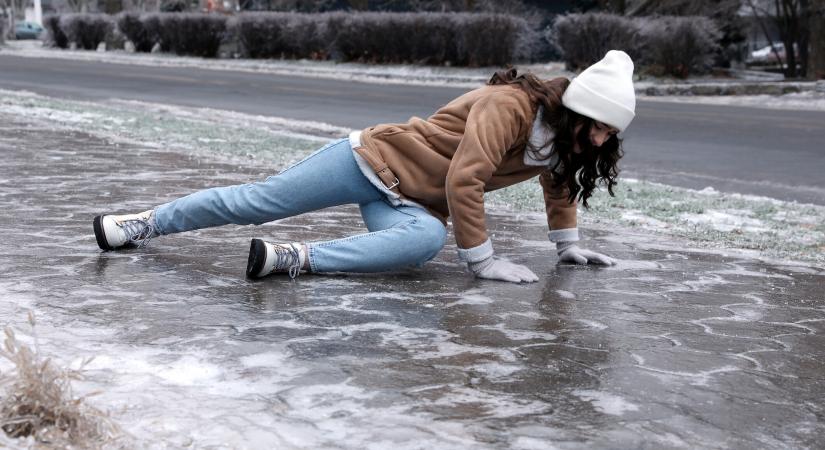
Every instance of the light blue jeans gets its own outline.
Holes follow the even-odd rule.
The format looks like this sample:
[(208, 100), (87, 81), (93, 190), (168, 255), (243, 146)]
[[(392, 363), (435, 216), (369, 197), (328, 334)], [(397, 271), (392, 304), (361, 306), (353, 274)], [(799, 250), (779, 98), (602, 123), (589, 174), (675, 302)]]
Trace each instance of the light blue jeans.
[(369, 233), (328, 241), (307, 243), (310, 265), (312, 272), (379, 272), (411, 266), (419, 266), (435, 257), (444, 245), (447, 231), (443, 224), (424, 209), (406, 206), (392, 206), (381, 191), (371, 184), (358, 167), (347, 139), (332, 142), (306, 158), (265, 181), (203, 190), (162, 205), (155, 209), (156, 228), (161, 235), (229, 224), (260, 224), (342, 204), (358, 204)]

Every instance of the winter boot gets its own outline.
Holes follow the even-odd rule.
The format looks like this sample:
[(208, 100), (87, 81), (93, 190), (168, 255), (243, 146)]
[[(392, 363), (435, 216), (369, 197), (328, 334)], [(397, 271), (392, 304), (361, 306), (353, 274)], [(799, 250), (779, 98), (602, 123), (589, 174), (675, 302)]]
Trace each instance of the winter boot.
[(93, 225), (97, 243), (102, 250), (112, 250), (123, 247), (131, 246), (144, 247), (151, 238), (159, 235), (154, 224), (153, 209), (138, 214), (116, 215), (101, 215), (94, 218)]
[(302, 243), (272, 243), (266, 242), (260, 239), (253, 239), (251, 243), (246, 274), (250, 278), (259, 278), (274, 273), (287, 273), (291, 279), (295, 279), (299, 274), (307, 260), (307, 256)]

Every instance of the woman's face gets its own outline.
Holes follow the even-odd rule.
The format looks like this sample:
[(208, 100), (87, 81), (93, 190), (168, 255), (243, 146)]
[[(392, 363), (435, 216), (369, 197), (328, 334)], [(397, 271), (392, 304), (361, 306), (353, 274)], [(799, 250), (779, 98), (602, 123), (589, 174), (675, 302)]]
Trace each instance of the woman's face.
[[(611, 137), (619, 132), (619, 130), (599, 121), (593, 121), (593, 124), (590, 129), (589, 134), (590, 143), (595, 147), (599, 147)], [(581, 123), (575, 126), (574, 132), (577, 137), (584, 124)], [(581, 149), (577, 141), (575, 141), (574, 150), (576, 153), (580, 153)]]

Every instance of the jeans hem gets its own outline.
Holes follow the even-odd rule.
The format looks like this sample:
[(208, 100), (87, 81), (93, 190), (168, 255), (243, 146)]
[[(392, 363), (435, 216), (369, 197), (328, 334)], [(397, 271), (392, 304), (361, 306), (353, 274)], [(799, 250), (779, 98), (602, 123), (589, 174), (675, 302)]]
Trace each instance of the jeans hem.
[[(352, 236), (316, 243), (306, 243), (308, 249), (309, 257), (308, 255), (311, 270), (316, 273), (324, 273), (318, 269), (316, 261), (316, 256), (315, 252), (316, 248), (322, 248), (347, 242), (349, 242), (364, 238), (371, 238), (378, 234), (390, 232), (396, 229), (396, 226), (400, 226), (404, 227), (413, 225), (419, 222), (418, 218), (413, 216), (413, 219), (402, 223), (390, 228)], [(345, 272), (345, 270), (338, 269), (332, 272)]]
[(169, 234), (158, 224), (157, 217), (157, 208), (154, 208), (150, 220), (151, 224), (156, 232), (160, 235), (164, 235)]
[(316, 257), (315, 252), (315, 246), (307, 242), (305, 244), (307, 248), (307, 257), (309, 261), (310, 271), (313, 273), (322, 273), (318, 268), (315, 261)]

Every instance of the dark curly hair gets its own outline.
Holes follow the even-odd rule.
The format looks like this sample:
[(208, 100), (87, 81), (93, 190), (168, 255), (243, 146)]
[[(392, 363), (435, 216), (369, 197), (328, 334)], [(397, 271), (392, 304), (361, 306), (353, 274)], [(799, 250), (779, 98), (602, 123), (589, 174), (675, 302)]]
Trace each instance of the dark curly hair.
[[(558, 160), (552, 167), (548, 167), (549, 174), (544, 174), (552, 179), (555, 187), (567, 188), (568, 200), (572, 202), (577, 199), (587, 208), (588, 200), (599, 183), (605, 184), (609, 193), (613, 197), (619, 171), (617, 164), (623, 155), (622, 142), (616, 135), (612, 135), (599, 147), (593, 146), (588, 135), (595, 120), (571, 110), (564, 106), (561, 99), (570, 82), (567, 78), (561, 77), (543, 81), (531, 73), (518, 74), (516, 69), (512, 69), (496, 72), (489, 81), (489, 85), (507, 84), (517, 86), (526, 92), (536, 107), (542, 106), (544, 111), (542, 119), (555, 135), (550, 142), (546, 142), (541, 146), (552, 145)], [(528, 142), (526, 151), (532, 152), (537, 159), (550, 158), (551, 155), (542, 156), (538, 152), (539, 148), (535, 148)], [(576, 142), (581, 151), (574, 152)], [(578, 133), (574, 132), (578, 125), (582, 125)]]

